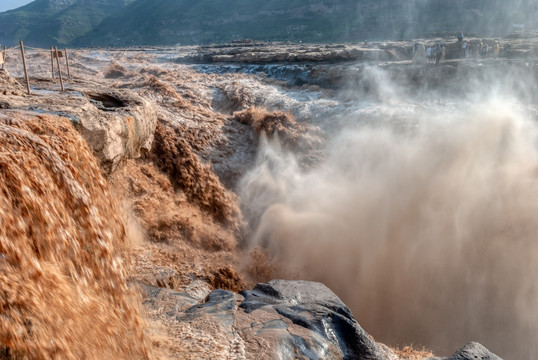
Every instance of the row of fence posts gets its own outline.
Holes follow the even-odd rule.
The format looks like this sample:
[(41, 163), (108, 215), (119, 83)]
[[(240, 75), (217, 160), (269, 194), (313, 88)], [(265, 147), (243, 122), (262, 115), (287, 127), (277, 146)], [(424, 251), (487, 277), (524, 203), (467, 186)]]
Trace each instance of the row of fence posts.
[[(54, 58), (56, 58), (56, 61), (61, 88), (61, 92), (65, 92), (59, 58), (64, 56), (63, 54), (65, 53), (67, 72), (68, 78), (71, 79), (70, 72), (69, 62), (67, 49), (64, 49), (63, 53), (56, 48), (58, 47), (50, 47), (51, 61), (52, 78), (54, 81), (55, 77)], [(23, 41), (20, 41), (20, 47), (23, 65), (26, 83), (26, 86), (28, 95), (32, 95), (31, 94), (28, 71), (27, 68)], [(4, 44), (4, 47), (2, 61), (2, 69), (4, 69), (6, 59), (7, 55), (7, 48)]]

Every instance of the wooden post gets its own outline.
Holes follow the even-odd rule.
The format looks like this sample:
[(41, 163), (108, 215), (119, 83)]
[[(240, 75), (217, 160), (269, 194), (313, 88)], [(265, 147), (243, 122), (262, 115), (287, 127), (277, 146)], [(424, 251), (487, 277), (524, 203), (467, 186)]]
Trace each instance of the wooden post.
[(25, 75), (26, 82), (28, 95), (31, 95), (30, 89), (29, 80), (26, 63), (24, 51), (23, 41), (20, 41), (20, 47), (22, 56), (23, 64)]
[(71, 79), (70, 75), (70, 71), (68, 57), (68, 53), (66, 48), (64, 48), (66, 63), (67, 67), (68, 79)]
[(58, 52), (57, 47), (54, 48), (55, 52), (55, 55), (57, 62), (58, 69), (60, 82), (61, 86), (61, 91), (64, 92), (64, 87), (63, 82), (61, 69), (60, 67), (59, 56)]
[(4, 69), (5, 61), (6, 63), (7, 53), (7, 47), (8, 46), (4, 45), (3, 56), (4, 60), (4, 64), (2, 64), (2, 69)]
[(53, 48), (54, 47), (50, 46), (51, 63), (51, 67), (52, 77), (53, 81), (55, 79), (54, 68), (54, 57)]

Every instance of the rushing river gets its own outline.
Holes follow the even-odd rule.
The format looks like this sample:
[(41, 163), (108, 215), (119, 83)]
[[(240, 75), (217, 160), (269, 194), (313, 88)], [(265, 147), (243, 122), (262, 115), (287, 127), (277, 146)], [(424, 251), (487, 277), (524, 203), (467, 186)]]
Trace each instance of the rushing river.
[[(322, 281), (352, 309), (357, 322), (378, 340), (392, 346), (423, 345), (440, 355), (447, 355), (473, 339), (507, 359), (536, 359), (538, 355), (538, 241), (538, 109), (536, 105), (536, 65), (521, 62), (510, 65), (497, 62), (433, 66), (352, 64), (295, 66), (179, 65), (164, 62), (169, 54), (115, 54), (108, 50), (73, 53), (78, 65), (72, 67), (86, 78), (103, 77), (112, 57), (123, 56), (119, 76), (108, 80), (107, 86), (128, 87), (159, 103), (160, 117), (186, 126), (199, 126), (198, 119), (206, 119), (208, 144), (219, 126), (245, 126), (234, 121), (232, 99), (247, 107), (255, 105), (268, 111), (289, 111), (300, 125), (289, 139), (314, 140), (305, 145), (289, 146), (275, 138), (244, 144), (234, 144), (226, 156), (204, 153), (209, 164), (215, 155), (219, 160), (218, 176), (230, 170), (228, 158), (239, 159), (232, 169), (243, 176), (236, 186), (247, 225), (247, 248), (261, 247), (269, 253), (280, 277)], [(126, 234), (102, 180), (88, 150), (80, 139), (70, 148), (45, 132), (41, 139), (7, 127), (11, 120), (5, 118), (3, 127), (4, 146), (1, 189), (14, 197), (0, 201), (0, 270), (10, 272), (0, 277), (5, 293), (18, 299), (10, 318), (1, 329), (12, 338), (11, 347), (34, 355), (58, 353), (77, 358), (104, 358), (115, 352), (124, 354), (123, 358), (147, 356), (137, 307), (130, 302), (124, 274), (115, 246), (121, 248)], [(99, 337), (87, 336), (84, 325), (64, 333), (58, 319), (82, 319), (98, 333), (110, 332), (110, 341), (103, 347)], [(58, 344), (37, 344), (35, 348), (25, 348), (29, 330), (57, 335)], [(47, 53), (31, 55), (33, 74), (44, 74), (49, 68)], [(192, 99), (193, 105), (170, 110), (165, 100), (172, 93), (179, 100)], [(59, 131), (57, 119), (44, 118), (50, 133), (73, 131), (66, 122)], [(78, 166), (63, 165), (52, 150), (71, 161), (70, 154), (82, 154)], [(154, 78), (162, 81), (161, 90), (145, 91)], [(243, 149), (258, 153), (255, 160), (235, 154)], [(200, 152), (229, 140), (222, 133), (222, 141), (199, 147)], [(20, 69), (8, 63), (9, 72), (20, 76)], [(231, 140), (246, 142), (241, 131)], [(44, 204), (49, 204), (51, 216), (43, 214)], [(49, 321), (59, 327), (39, 327)], [(43, 128), (31, 129), (41, 136)], [(94, 285), (104, 283), (106, 292)], [(103, 210), (93, 217), (94, 208)], [(28, 187), (40, 190), (29, 194)], [(7, 306), (6, 296), (0, 306)]]

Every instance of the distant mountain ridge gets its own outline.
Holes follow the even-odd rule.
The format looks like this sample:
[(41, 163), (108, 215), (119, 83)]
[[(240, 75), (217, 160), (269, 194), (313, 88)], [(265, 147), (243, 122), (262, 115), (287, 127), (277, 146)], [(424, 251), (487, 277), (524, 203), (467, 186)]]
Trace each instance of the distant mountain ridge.
[(0, 13), (0, 42), (10, 46), (23, 39), (28, 45), (47, 47), (51, 45), (69, 45), (76, 39), (82, 36), (99, 25), (102, 20), (122, 9), (134, 0), (36, 0), (28, 4), (16, 9)]
[(536, 28), (538, 21), (538, 7), (534, 0), (336, 0), (329, 1), (315, 0), (43, 0), (36, 0), (26, 6), (0, 14), (0, 43), (14, 44), (20, 39), (31, 45), (47, 47), (52, 44), (75, 46), (121, 46), (219, 43), (245, 39), (272, 41), (341, 42), (387, 39), (410, 39), (426, 33), (446, 31), (454, 33), (458, 31), (478, 33), (487, 36), (505, 35), (516, 24), (529, 28)]

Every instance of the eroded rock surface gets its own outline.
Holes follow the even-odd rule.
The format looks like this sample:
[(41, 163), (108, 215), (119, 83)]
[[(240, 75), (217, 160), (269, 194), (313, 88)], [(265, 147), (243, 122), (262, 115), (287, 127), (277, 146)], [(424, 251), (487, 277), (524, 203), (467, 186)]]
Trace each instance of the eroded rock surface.
[[(202, 302), (186, 293), (168, 289), (162, 289), (147, 285), (141, 285), (145, 296), (145, 304), (152, 317), (165, 317), (170, 331), (187, 323), (198, 330), (198, 334), (213, 333), (218, 328), (218, 338), (223, 346), (220, 353), (221, 358), (255, 359), (400, 359), (397, 353), (383, 344), (377, 343), (357, 322), (349, 309), (331, 290), (321, 283), (306, 281), (273, 280), (267, 283), (259, 283), (251, 290), (244, 291), (239, 294), (219, 289), (212, 291)], [(479, 344), (473, 342), (458, 350), (451, 358), (430, 358), (440, 360), (501, 359)], [(198, 336), (190, 336), (183, 339), (183, 346), (191, 349), (199, 345), (204, 341)]]
[(10, 77), (7, 72), (2, 71), (0, 75), (0, 83), (5, 89), (0, 95), (0, 107), (5, 108), (32, 111), (37, 113), (58, 115), (69, 118), (83, 136), (100, 162), (103, 169), (108, 173), (112, 172), (123, 159), (139, 157), (141, 152), (150, 151), (157, 120), (157, 114), (154, 105), (149, 101), (127, 90), (114, 90), (89, 82), (77, 81), (68, 87), (65, 92), (59, 92), (55, 83), (41, 79), (32, 81), (32, 95), (27, 95), (20, 83)]

